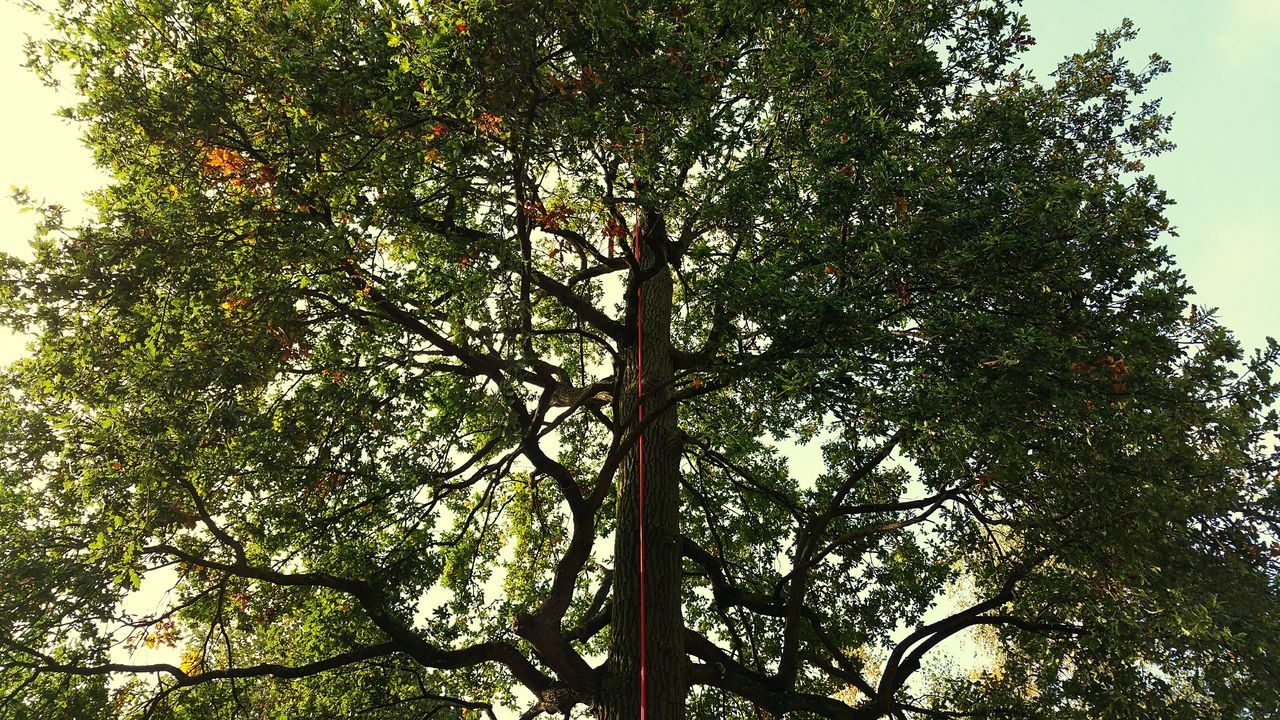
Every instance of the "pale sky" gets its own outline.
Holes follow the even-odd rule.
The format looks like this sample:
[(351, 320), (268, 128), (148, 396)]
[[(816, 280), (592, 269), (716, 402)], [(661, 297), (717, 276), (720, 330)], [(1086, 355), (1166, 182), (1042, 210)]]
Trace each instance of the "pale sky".
[(1063, 55), (1087, 48), (1095, 31), (1116, 26), (1126, 16), (1141, 30), (1128, 55), (1137, 63), (1156, 51), (1172, 62), (1172, 73), (1153, 83), (1152, 94), (1164, 98), (1164, 111), (1174, 113), (1172, 138), (1179, 148), (1148, 163), (1148, 169), (1177, 203), (1168, 213), (1180, 236), (1166, 240), (1203, 305), (1220, 308), (1222, 320), (1248, 348), (1262, 346), (1267, 336), (1280, 337), (1280, 281), (1280, 123), (1280, 0), (1027, 0), (1024, 6), (1038, 44), (1032, 49), (1030, 67), (1043, 77)]

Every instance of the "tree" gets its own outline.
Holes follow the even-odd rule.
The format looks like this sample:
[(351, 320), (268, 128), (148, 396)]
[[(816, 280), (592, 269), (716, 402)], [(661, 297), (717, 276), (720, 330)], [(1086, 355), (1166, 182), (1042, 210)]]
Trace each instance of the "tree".
[[(643, 651), (648, 718), (862, 717), (1259, 718), (1280, 714), (1280, 507), (1273, 450), (1276, 343), (1248, 358), (1212, 314), (1187, 303), (1190, 290), (1161, 243), (1168, 201), (1141, 163), (1167, 147), (1168, 118), (1143, 90), (1167, 63), (1131, 68), (1120, 54), (1128, 23), (1064, 62), (1047, 85), (1017, 64), (1032, 39), (1026, 21), (1002, 0), (374, 3), (332, 0), (65, 0), (52, 15), (58, 36), (31, 46), (32, 63), (50, 79), (67, 66), (85, 100), (70, 110), (114, 181), (92, 197), (95, 217), (72, 228), (59, 207), (17, 198), (44, 213), (33, 261), (5, 260), (5, 321), (36, 336), (32, 355), (8, 370), (2, 417), (0, 707), (8, 718), (466, 717), (507, 712), (637, 718)], [(789, 446), (822, 455), (817, 477), (788, 464)], [(952, 667), (933, 660), (949, 645), (980, 658)], [(644, 641), (641, 645), (640, 512), (644, 511)]]

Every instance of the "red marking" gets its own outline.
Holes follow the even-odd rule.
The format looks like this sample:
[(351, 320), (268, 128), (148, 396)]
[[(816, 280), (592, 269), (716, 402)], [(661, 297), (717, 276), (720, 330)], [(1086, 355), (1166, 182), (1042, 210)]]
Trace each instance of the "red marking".
[[(644, 489), (644, 433), (642, 432), (637, 441), (638, 462), (637, 466), (639, 531), (638, 536), (639, 568), (639, 629), (640, 637), (639, 650), (640, 720), (646, 720), (647, 710), (647, 695), (646, 660), (647, 650), (646, 627)], [(637, 286), (637, 424), (642, 424), (644, 420), (643, 357), (643, 308), (641, 286)], [(640, 234), (641, 210), (637, 204), (634, 239), (637, 274), (641, 273), (641, 238)], [(638, 199), (638, 179), (633, 177), (633, 186)]]

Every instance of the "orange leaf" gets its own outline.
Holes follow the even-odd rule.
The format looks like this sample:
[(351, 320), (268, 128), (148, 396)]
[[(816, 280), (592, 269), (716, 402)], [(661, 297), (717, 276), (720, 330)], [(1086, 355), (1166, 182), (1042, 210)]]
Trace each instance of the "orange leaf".
[(497, 135), (500, 129), (500, 124), (504, 118), (486, 111), (480, 114), (480, 116), (472, 121), (483, 133)]

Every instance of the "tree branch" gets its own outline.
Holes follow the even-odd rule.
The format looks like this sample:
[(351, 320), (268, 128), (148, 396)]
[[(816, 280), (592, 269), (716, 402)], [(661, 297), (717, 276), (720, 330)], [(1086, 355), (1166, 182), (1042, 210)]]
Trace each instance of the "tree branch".
[(268, 676), (285, 679), (292, 679), (310, 676), (374, 658), (395, 654), (399, 649), (396, 643), (389, 642), (357, 647), (329, 658), (299, 666), (290, 666), (272, 663), (263, 663), (251, 666), (202, 672), (193, 675), (176, 666), (165, 663), (144, 664), (110, 663), (93, 666), (81, 666), (56, 662), (54, 658), (21, 645), (7, 638), (0, 638), (0, 644), (38, 658), (40, 662), (14, 661), (9, 665), (31, 669), (37, 672), (87, 677), (117, 674), (144, 674), (161, 673), (171, 676), (178, 687), (189, 687), (217, 680)]
[(705, 662), (691, 664), (689, 675), (691, 684), (719, 687), (743, 698), (774, 715), (782, 715), (789, 712), (804, 712), (835, 720), (872, 720), (881, 716), (879, 709), (872, 706), (854, 708), (834, 698), (789, 690), (785, 689), (776, 677), (764, 676), (743, 666), (700, 634), (686, 628), (685, 635), (685, 646), (690, 654)]
[(269, 568), (238, 562), (233, 564), (208, 559), (166, 544), (143, 547), (143, 554), (167, 555), (196, 566), (282, 586), (327, 588), (348, 594), (356, 598), (371, 621), (395, 643), (396, 647), (424, 666), (442, 669), (468, 667), (486, 662), (496, 662), (506, 666), (516, 679), (534, 692), (538, 692), (551, 684), (551, 680), (511, 644), (497, 641), (485, 642), (454, 650), (439, 648), (427, 642), (402, 621), (392, 614), (380, 592), (366, 581), (343, 578), (325, 573), (283, 573)]
[(944, 619), (925, 625), (909, 635), (898, 644), (886, 661), (885, 669), (877, 689), (878, 702), (885, 708), (911, 674), (919, 669), (921, 660), (926, 653), (942, 641), (967, 627), (984, 622), (983, 614), (1009, 602), (1014, 598), (1016, 584), (1030, 573), (1032, 569), (1049, 556), (1049, 551), (1041, 551), (1024, 562), (1009, 575), (999, 591), (992, 597)]

